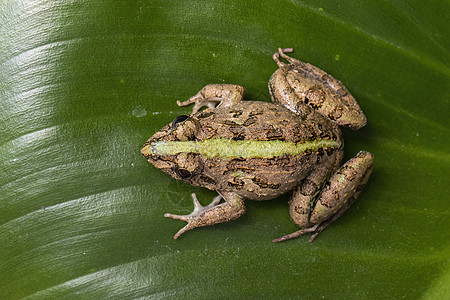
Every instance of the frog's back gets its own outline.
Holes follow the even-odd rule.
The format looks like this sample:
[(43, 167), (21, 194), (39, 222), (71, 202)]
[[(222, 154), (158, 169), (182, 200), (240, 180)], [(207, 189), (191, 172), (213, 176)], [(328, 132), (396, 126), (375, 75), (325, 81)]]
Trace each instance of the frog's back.
[(196, 135), (197, 140), (202, 140), (214, 138), (222, 138), (234, 140), (259, 140), (263, 141), (280, 140), (294, 143), (298, 143), (318, 139), (329, 139), (338, 141), (340, 138), (340, 132), (339, 128), (327, 119), (315, 111), (306, 106), (304, 110), (297, 114), (280, 105), (258, 101), (244, 101), (231, 107), (210, 109), (198, 113), (194, 116), (199, 120), (200, 126), (199, 130)]
[(212, 189), (236, 192), (244, 198), (259, 200), (271, 199), (293, 189), (298, 183), (315, 169), (332, 165), (341, 158), (341, 149), (342, 143), (339, 128), (324, 117), (308, 107), (296, 114), (281, 105), (256, 101), (245, 101), (231, 107), (208, 109), (197, 113), (192, 116), (198, 123), (197, 131), (195, 135), (196, 140), (201, 141), (211, 140), (226, 141), (224, 145), (216, 145), (220, 148), (231, 147), (247, 147), (243, 154), (235, 155), (229, 155), (225, 154), (213, 157), (203, 156), (203, 172), (202, 180), (197, 184)]

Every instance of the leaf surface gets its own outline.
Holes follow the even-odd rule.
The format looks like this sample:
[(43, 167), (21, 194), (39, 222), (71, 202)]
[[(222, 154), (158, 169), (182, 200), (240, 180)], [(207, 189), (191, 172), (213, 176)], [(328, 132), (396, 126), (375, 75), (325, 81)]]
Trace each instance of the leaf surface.
[[(291, 298), (318, 299), (444, 298), (450, 296), (449, 239), (449, 85), (449, 1), (435, 1), (276, 1), (4, 1), (0, 6), (0, 299), (99, 298), (211, 298)], [(271, 57), (278, 47), (294, 47), (292, 56), (322, 68), (343, 82), (357, 99), (368, 119), (368, 126), (358, 131), (344, 130), (346, 160), (362, 149), (375, 153), (374, 173), (358, 201), (311, 244), (306, 237), (274, 245), (272, 239), (298, 229), (289, 221), (287, 196), (264, 202), (247, 202), (247, 214), (236, 221), (191, 231), (175, 241), (171, 237), (184, 223), (163, 218), (163, 213), (188, 213), (193, 209), (190, 193), (195, 192), (203, 204), (209, 203), (215, 193), (178, 182), (149, 165), (138, 150), (152, 134), (179, 115), (189, 114), (191, 107), (177, 107), (175, 101), (189, 98), (208, 83), (234, 83), (247, 87), (246, 99), (270, 100), (266, 82), (277, 67)]]

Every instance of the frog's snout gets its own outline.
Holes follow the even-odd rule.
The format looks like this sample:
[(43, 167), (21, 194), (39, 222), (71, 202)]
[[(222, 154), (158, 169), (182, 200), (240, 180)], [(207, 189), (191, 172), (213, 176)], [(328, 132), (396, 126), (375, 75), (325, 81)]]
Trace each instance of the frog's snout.
[(152, 152), (152, 148), (151, 144), (147, 144), (147, 142), (141, 149), (140, 151), (144, 157), (148, 158), (147, 159), (151, 156)]

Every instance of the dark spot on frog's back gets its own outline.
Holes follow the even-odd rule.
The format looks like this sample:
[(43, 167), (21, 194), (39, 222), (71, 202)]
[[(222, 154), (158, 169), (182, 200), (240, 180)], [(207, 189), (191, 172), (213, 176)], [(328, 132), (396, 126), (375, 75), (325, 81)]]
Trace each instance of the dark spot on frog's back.
[(198, 140), (202, 140), (214, 138), (215, 134), (216, 136), (217, 131), (216, 129), (211, 127), (211, 126), (204, 125), (198, 133), (197, 131), (196, 139)]
[(216, 184), (215, 180), (208, 176), (202, 175), (200, 175), (198, 180), (204, 185), (208, 185), (215, 186)]
[(231, 113), (233, 118), (236, 118), (242, 115), (243, 111), (241, 110), (233, 110), (229, 112)]
[(319, 148), (318, 150), (314, 152), (318, 157), (318, 158), (322, 158), (325, 154), (324, 148)]
[(235, 177), (234, 177), (232, 181), (228, 181), (227, 184), (230, 187), (232, 187), (238, 190), (243, 189), (244, 185), (244, 181), (242, 179)]
[(281, 185), (280, 183), (276, 183), (276, 184), (266, 182), (263, 180), (255, 177), (255, 178), (252, 179), (253, 182), (259, 186), (259, 187), (265, 189), (263, 188), (274, 189), (278, 189)]
[(244, 140), (245, 138), (245, 132), (241, 131), (237, 132), (233, 132), (233, 136), (232, 139), (233, 141), (237, 141)]
[(239, 157), (235, 157), (231, 159), (227, 164), (227, 168), (233, 167), (237, 165), (239, 165), (243, 162), (247, 162), (247, 159), (245, 158)]
[(321, 78), (321, 82), (328, 84), (328, 82), (333, 81), (334, 81), (332, 77), (328, 73), (324, 73), (326, 74), (323, 74)]
[(284, 138), (282, 130), (271, 125), (266, 129), (266, 136), (267, 140), (284, 140)]
[(255, 117), (258, 116), (263, 115), (263, 112), (258, 110), (253, 110), (255, 111), (251, 111), (248, 116), (251, 118), (251, 117)]
[(337, 148), (333, 148), (329, 147), (330, 148), (325, 148), (324, 150), (327, 154), (329, 156), (333, 155), (335, 153), (336, 149)]
[(242, 125), (246, 127), (247, 127), (257, 122), (257, 118), (255, 117), (250, 117), (244, 121)]
[[(347, 90), (343, 88), (339, 88), (336, 92), (337, 92), (339, 96), (344, 97), (342, 96), (347, 96), (348, 94)], [(341, 100), (347, 104), (349, 104), (346, 98), (345, 98)]]
[(254, 166), (252, 165), (253, 159), (238, 157), (234, 157), (226, 163), (225, 169), (223, 174), (225, 174), (230, 171), (238, 170), (242, 169), (243, 170), (254, 170)]
[[(239, 167), (235, 167), (237, 168), (227, 169), (222, 172), (222, 175), (234, 175), (239, 173), (244, 174), (250, 174), (254, 172), (255, 170), (251, 168)], [(237, 176), (232, 176), (235, 177)]]
[(333, 120), (337, 120), (338, 119), (342, 116), (343, 112), (342, 108), (337, 106), (329, 113), (329, 118)]
[(199, 119), (204, 119), (209, 117), (215, 114), (214, 113), (213, 111), (201, 111), (197, 113), (196, 116)]
[(241, 126), (241, 125), (232, 120), (226, 119), (222, 121), (222, 124), (230, 127), (237, 127)]

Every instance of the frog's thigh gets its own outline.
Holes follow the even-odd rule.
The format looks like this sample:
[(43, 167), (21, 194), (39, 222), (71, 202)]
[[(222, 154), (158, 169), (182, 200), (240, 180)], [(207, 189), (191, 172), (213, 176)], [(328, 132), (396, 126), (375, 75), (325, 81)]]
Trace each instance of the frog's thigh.
[(195, 227), (206, 226), (226, 222), (233, 220), (239, 217), (244, 214), (246, 210), (244, 202), (242, 198), (238, 195), (232, 192), (223, 192), (219, 194), (224, 198), (225, 202), (219, 205), (215, 206), (208, 210), (201, 216), (199, 218), (199, 224)]
[(366, 125), (367, 121), (365, 116), (355, 99), (341, 82), (335, 79), (330, 75), (319, 69), (313, 66), (308, 64), (312, 70), (316, 70), (314, 73), (322, 79), (318, 80), (305, 77), (294, 70), (290, 70), (286, 72), (286, 81), (291, 88), (298, 93), (301, 102), (309, 105), (326, 117), (341, 126), (346, 126), (354, 129), (358, 129)]
[(308, 192), (311, 188), (311, 182), (305, 179), (299, 187), (294, 191), (290, 201), (290, 216), (292, 221), (299, 227), (304, 228), (309, 226), (309, 218), (311, 211), (311, 202), (314, 198), (312, 193)]
[(229, 107), (234, 105), (242, 101), (245, 91), (244, 87), (238, 85), (228, 84), (211, 84), (206, 86), (203, 90), (203, 96), (207, 99), (220, 99), (219, 107)]
[[(295, 92), (290, 86), (288, 81), (286, 79), (286, 72), (287, 72), (285, 68), (280, 68), (274, 72), (269, 81), (269, 93), (270, 91), (272, 101), (276, 104), (279, 104), (284, 106), (296, 113), (298, 113), (298, 107), (299, 103), (304, 104), (304, 102)], [(310, 108), (309, 106), (306, 107)]]
[[(323, 167), (316, 168), (309, 176), (305, 178), (293, 192), (290, 202), (290, 216), (293, 222), (299, 227), (304, 228), (313, 225), (310, 221), (311, 210), (313, 209), (313, 205), (317, 195), (320, 191), (320, 187), (323, 186), (323, 183), (326, 179), (329, 173), (329, 164), (323, 164)], [(330, 162), (333, 170), (336, 170), (342, 157), (340, 155), (336, 157), (334, 162)]]
[(183, 102), (176, 102), (180, 106), (185, 106), (194, 103), (193, 113), (197, 112), (201, 107), (206, 106), (212, 108), (214, 108), (218, 102), (220, 107), (229, 107), (234, 105), (242, 101), (244, 96), (245, 90), (242, 86), (230, 84), (209, 84), (204, 87), (195, 95), (187, 100)]
[(279, 54), (288, 60), (290, 64), (279, 63), (278, 56), (273, 56), (280, 68), (274, 72), (269, 81), (269, 90), (274, 102), (285, 106), (291, 110), (298, 113), (298, 109), (303, 110), (300, 104), (306, 104), (339, 125), (349, 127), (353, 129), (358, 129), (364, 126), (367, 121), (365, 116), (354, 98), (343, 84), (324, 71), (308, 63), (305, 63), (289, 57), (280, 50)]
[(353, 158), (348, 161), (335, 172), (326, 185), (320, 197), (317, 201), (310, 215), (310, 224), (318, 224), (337, 214), (338, 216), (344, 212), (359, 195), (363, 187), (368, 181), (372, 168), (373, 160), (373, 156), (370, 152), (361, 151)]

